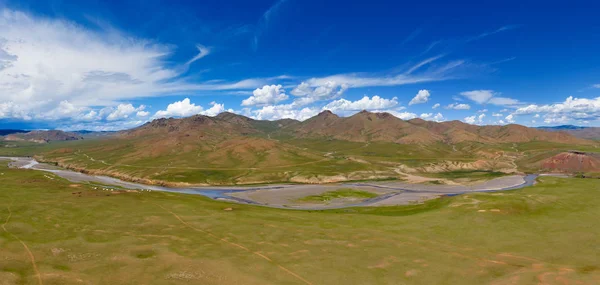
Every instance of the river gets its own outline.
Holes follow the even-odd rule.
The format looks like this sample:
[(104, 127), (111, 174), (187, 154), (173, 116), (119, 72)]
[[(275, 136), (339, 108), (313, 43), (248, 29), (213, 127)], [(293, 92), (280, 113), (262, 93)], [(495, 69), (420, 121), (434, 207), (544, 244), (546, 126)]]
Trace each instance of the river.
[[(315, 210), (365, 206), (378, 206), (403, 204), (443, 195), (450, 196), (474, 192), (480, 192), (513, 190), (534, 185), (538, 174), (522, 176), (515, 175), (495, 179), (471, 186), (410, 184), (402, 182), (347, 183), (319, 185), (296, 185), (284, 184), (263, 186), (195, 187), (176, 188), (142, 184), (125, 181), (111, 177), (91, 175), (64, 169), (38, 162), (34, 158), (22, 157), (0, 157), (0, 159), (10, 160), (11, 167), (49, 172), (55, 175), (76, 183), (88, 182), (130, 189), (167, 192), (200, 195), (218, 200), (225, 200), (248, 204), (259, 205), (278, 208), (303, 209)], [(378, 197), (354, 203), (337, 205), (307, 205), (289, 206), (289, 201), (282, 199), (267, 203), (263, 197), (280, 195), (298, 192), (298, 198), (315, 193), (320, 193), (345, 187), (349, 187), (380, 193)]]

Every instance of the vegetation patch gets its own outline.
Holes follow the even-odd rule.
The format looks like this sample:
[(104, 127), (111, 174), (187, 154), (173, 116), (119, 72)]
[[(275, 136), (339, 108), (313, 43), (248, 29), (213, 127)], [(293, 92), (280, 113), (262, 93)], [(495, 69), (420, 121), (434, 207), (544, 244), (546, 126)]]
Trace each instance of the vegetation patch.
[(466, 178), (474, 180), (485, 180), (497, 178), (502, 177), (507, 175), (506, 173), (493, 171), (475, 170), (456, 170), (458, 171), (453, 171), (434, 173), (424, 174), (425, 176), (437, 178), (450, 179), (462, 179)]
[(323, 193), (319, 195), (313, 195), (298, 199), (298, 201), (305, 202), (329, 202), (336, 199), (368, 199), (380, 196), (371, 192), (364, 191), (347, 188), (343, 188), (334, 191), (330, 191)]

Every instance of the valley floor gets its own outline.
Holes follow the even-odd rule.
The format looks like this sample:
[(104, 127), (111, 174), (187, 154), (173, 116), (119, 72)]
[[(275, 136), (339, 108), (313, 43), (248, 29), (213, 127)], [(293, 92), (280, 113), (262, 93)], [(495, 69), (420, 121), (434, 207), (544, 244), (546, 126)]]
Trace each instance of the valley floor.
[(402, 284), (600, 284), (600, 268), (597, 238), (600, 234), (600, 185), (597, 180), (545, 177), (535, 186), (513, 191), (489, 193), (473, 193), (429, 201), (419, 205), (357, 208), (322, 211), (291, 211), (214, 201), (200, 196), (159, 192), (101, 191), (89, 185), (70, 182), (39, 171), (6, 168), (3, 163), (0, 167), (0, 284)]

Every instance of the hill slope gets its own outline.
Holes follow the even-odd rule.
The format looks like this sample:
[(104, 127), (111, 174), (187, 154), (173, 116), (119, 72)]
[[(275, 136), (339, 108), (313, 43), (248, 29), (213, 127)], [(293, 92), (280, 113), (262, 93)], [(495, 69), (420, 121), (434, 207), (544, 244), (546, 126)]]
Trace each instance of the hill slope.
[(592, 147), (594, 142), (576, 138), (564, 133), (547, 132), (517, 125), (499, 126), (475, 126), (456, 121), (438, 123), (416, 119), (404, 121), (388, 113), (361, 112), (349, 117), (340, 117), (328, 111), (302, 122), (293, 120), (261, 121), (230, 113), (223, 113), (213, 117), (200, 115), (179, 119), (158, 119), (134, 129), (123, 131), (114, 136), (77, 144), (71, 148), (65, 148), (45, 153), (43, 159), (56, 162), (63, 166), (131, 180), (144, 179), (151, 183), (178, 182), (197, 184), (237, 184), (283, 182), (319, 183), (353, 180), (403, 178), (407, 173), (482, 170), (512, 173), (517, 171), (516, 158), (529, 155), (518, 149), (542, 150), (557, 149), (571, 149), (573, 145)]
[(576, 138), (567, 134), (558, 132), (548, 132), (514, 124), (503, 126), (479, 126), (467, 124), (459, 121), (437, 122), (414, 119), (407, 121), (399, 119), (388, 113), (374, 113), (362, 111), (352, 116), (343, 118), (335, 115), (329, 111), (324, 111), (318, 115), (305, 121), (291, 126), (287, 129), (299, 137), (327, 137), (342, 140), (362, 142), (373, 141), (381, 141), (405, 144), (429, 144), (438, 142), (453, 143), (470, 142), (493, 143), (518, 143), (536, 141), (575, 144), (591, 144), (591, 142)]
[(4, 137), (4, 140), (9, 141), (28, 141), (40, 143), (45, 143), (53, 141), (63, 141), (80, 140), (84, 138), (79, 135), (74, 133), (65, 132), (58, 130), (51, 130), (49, 131), (33, 131), (25, 133), (16, 133), (10, 134)]

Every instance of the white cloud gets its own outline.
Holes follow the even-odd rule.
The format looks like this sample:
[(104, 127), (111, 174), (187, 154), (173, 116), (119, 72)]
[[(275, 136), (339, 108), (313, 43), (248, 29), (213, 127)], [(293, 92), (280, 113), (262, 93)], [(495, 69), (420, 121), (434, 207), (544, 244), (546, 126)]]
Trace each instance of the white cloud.
[(591, 86), (594, 88), (600, 88), (600, 84), (595, 84)]
[(282, 119), (286, 118), (299, 120), (303, 121), (318, 114), (319, 109), (315, 108), (307, 108), (297, 109), (295, 105), (289, 104), (285, 104), (281, 105), (276, 105), (264, 106), (260, 109), (251, 111), (253, 115), (252, 117), (258, 120), (275, 120)]
[(594, 121), (600, 119), (600, 97), (594, 98), (575, 98), (570, 96), (563, 101), (565, 102), (545, 105), (538, 105), (534, 104), (519, 108), (512, 114), (517, 115), (522, 115), (535, 114), (539, 116), (539, 113), (544, 113), (545, 123), (565, 123), (569, 121)]
[(467, 117), (464, 118), (464, 121), (469, 124), (483, 124), (483, 119), (487, 116), (483, 113), (480, 114)]
[(441, 104), (437, 103), (433, 105), (432, 108), (432, 109), (436, 109), (440, 107), (440, 105)]
[(513, 114), (509, 114), (509, 115), (505, 117), (505, 120), (510, 123), (514, 123), (515, 122)]
[(492, 116), (495, 117), (502, 117), (505, 115), (501, 113), (493, 113)]
[[(213, 101), (209, 104), (213, 107), (205, 110), (201, 105), (197, 105), (191, 102), (189, 98), (182, 99), (184, 100), (173, 102), (167, 106), (166, 110), (158, 110), (152, 118), (155, 119), (159, 118), (178, 117), (187, 117), (199, 114), (210, 116), (215, 116), (220, 113), (225, 111), (224, 104), (220, 104)], [(228, 109), (229, 112), (235, 112), (231, 109)]]
[(430, 93), (428, 90), (422, 89), (424, 90), (419, 90), (416, 96), (409, 102), (409, 107), (410, 105), (426, 103), (429, 99), (430, 95)]
[(401, 112), (394, 110), (388, 110), (390, 111), (385, 111), (393, 115), (398, 118), (402, 119), (403, 120), (408, 120), (413, 119), (418, 117), (418, 115), (414, 113), (408, 112)]
[[(210, 104), (212, 107), (204, 111), (201, 111), (201, 114), (209, 116), (215, 116), (225, 111), (225, 109), (224, 104), (219, 104), (213, 101)], [(233, 112), (234, 111), (230, 109), (229, 112)]]
[(483, 110), (478, 110), (477, 113), (484, 113), (488, 112), (488, 109), (481, 109)]
[(236, 82), (212, 81), (193, 83), (190, 78), (183, 76), (189, 64), (206, 56), (211, 52), (208, 48), (198, 45), (198, 55), (183, 64), (172, 63), (169, 59), (175, 49), (174, 45), (164, 44), (124, 34), (116, 29), (93, 30), (81, 25), (62, 19), (44, 18), (21, 12), (0, 8), (0, 102), (3, 102), (1, 116), (19, 119), (37, 118), (47, 120), (67, 119), (74, 121), (83, 117), (81, 113), (88, 115), (93, 107), (97, 114), (102, 107), (116, 107), (124, 101), (135, 98), (179, 94), (202, 90), (227, 90), (252, 89), (263, 85), (271, 79), (247, 79)]
[(521, 102), (515, 99), (503, 97), (497, 97), (500, 93), (495, 92), (492, 90), (475, 90), (462, 92), (460, 94), (465, 97), (479, 104), (490, 104), (502, 106), (512, 106), (521, 104)]
[(398, 105), (398, 102), (396, 97), (389, 99), (382, 98), (376, 95), (371, 98), (365, 95), (362, 99), (355, 101), (350, 101), (345, 99), (341, 99), (333, 101), (326, 105), (321, 109), (326, 110), (330, 110), (333, 112), (356, 111), (365, 110), (384, 110), (392, 108)]
[(143, 115), (145, 114), (143, 110), (145, 109), (145, 105), (141, 105), (137, 108), (136, 108), (131, 104), (119, 104), (115, 110), (109, 114), (106, 118), (106, 120), (111, 121), (119, 120), (123, 120), (128, 118), (134, 113), (138, 114), (138, 112), (142, 112), (139, 114)]
[(487, 102), (494, 96), (492, 90), (473, 90), (475, 91), (471, 91), (461, 92), (460, 94), (479, 104), (483, 104)]
[(199, 52), (198, 54), (187, 62), (186, 61), (186, 65), (189, 65), (194, 62), (210, 54), (210, 49), (202, 45), (198, 44), (197, 47), (197, 48)]
[(329, 100), (334, 99), (340, 96), (348, 89), (348, 85), (344, 83), (340, 83), (333, 81), (325, 81), (318, 84), (310, 84), (304, 81), (291, 91), (291, 94), (295, 96), (302, 97), (295, 101), (296, 105), (301, 106), (310, 104), (317, 101)]
[(180, 117), (185, 117), (194, 115), (198, 114), (203, 111), (203, 107), (199, 105), (195, 105), (194, 103), (191, 103), (189, 98), (186, 98), (181, 101), (178, 101), (168, 105), (166, 110), (161, 110), (156, 112), (154, 118)]
[(452, 103), (445, 107), (446, 109), (461, 110), (469, 110), (471, 108), (470, 105), (466, 104), (464, 104)]
[(475, 124), (476, 118), (476, 117), (474, 114), (473, 116), (465, 117), (464, 120), (466, 123), (471, 124)]
[(425, 120), (432, 120), (438, 122), (443, 121), (444, 119), (443, 115), (440, 113), (435, 114), (435, 115), (432, 113), (422, 113), (419, 117)]
[(541, 116), (539, 114), (535, 114), (534, 117), (534, 118), (538, 118)]
[(275, 104), (282, 101), (287, 100), (289, 97), (285, 94), (285, 90), (283, 89), (282, 85), (266, 85), (261, 88), (257, 88), (257, 89), (253, 91), (253, 96), (250, 97), (242, 101), (242, 106), (267, 105)]
[(395, 86), (427, 82), (441, 81), (455, 78), (452, 74), (466, 70), (465, 60), (458, 60), (450, 61), (440, 65), (431, 66), (431, 68), (422, 68), (431, 64), (444, 56), (437, 56), (422, 61), (408, 68), (403, 72), (399, 73), (383, 74), (385, 75), (362, 73), (351, 73), (339, 74), (317, 78), (311, 78), (303, 82), (290, 93), (295, 96), (306, 97), (296, 101), (296, 105), (307, 104), (320, 100), (326, 100), (336, 98), (349, 88), (373, 87), (382, 86)]

